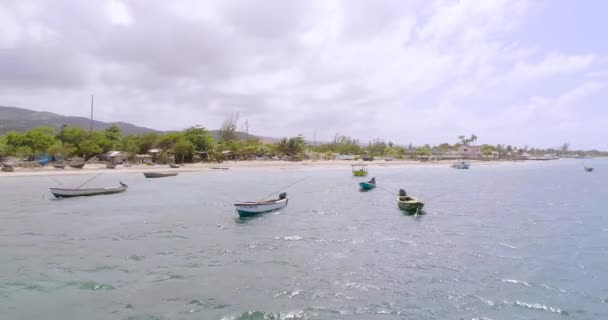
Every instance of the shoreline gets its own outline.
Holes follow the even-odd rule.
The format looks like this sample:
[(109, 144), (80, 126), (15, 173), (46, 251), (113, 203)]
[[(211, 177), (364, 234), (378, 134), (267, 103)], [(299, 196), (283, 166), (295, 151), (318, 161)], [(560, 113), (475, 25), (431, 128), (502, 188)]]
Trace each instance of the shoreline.
[[(220, 163), (198, 163), (186, 164), (178, 168), (171, 168), (167, 165), (133, 165), (130, 167), (126, 167), (119, 165), (114, 169), (107, 169), (105, 163), (86, 164), (83, 169), (68, 168), (62, 169), (58, 169), (51, 166), (32, 168), (25, 168), (15, 167), (15, 172), (4, 172), (0, 171), (0, 178), (6, 177), (58, 175), (79, 175), (96, 174), (101, 172), (112, 173), (174, 172), (189, 172), (222, 171), (213, 168), (228, 168), (228, 170), (251, 169), (278, 170), (311, 168), (312, 167), (320, 169), (341, 168), (350, 170), (351, 166), (355, 164), (365, 164), (370, 168), (382, 168), (391, 167), (395, 168), (406, 167), (432, 167), (449, 166), (455, 161), (451, 160), (430, 161), (426, 162), (411, 160), (404, 160), (382, 161), (364, 162), (352, 160), (309, 160), (296, 162), (284, 161), (266, 161), (253, 160), (249, 161), (232, 161)], [(483, 160), (467, 160), (467, 162), (477, 165), (491, 165), (503, 163), (514, 163), (514, 161), (507, 161), (495, 160), (489, 161)]]

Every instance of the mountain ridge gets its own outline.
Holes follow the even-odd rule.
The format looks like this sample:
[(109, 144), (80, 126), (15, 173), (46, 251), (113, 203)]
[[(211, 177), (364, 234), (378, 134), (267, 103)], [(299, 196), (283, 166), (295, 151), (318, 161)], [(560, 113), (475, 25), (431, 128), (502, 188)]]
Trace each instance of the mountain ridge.
[[(90, 118), (71, 116), (66, 116), (46, 111), (38, 111), (11, 106), (0, 106), (0, 134), (5, 134), (11, 131), (24, 132), (36, 127), (43, 126), (51, 127), (59, 129), (64, 125), (77, 126), (87, 130), (90, 128)], [(137, 135), (147, 133), (156, 133), (160, 134), (168, 132), (175, 132), (171, 130), (165, 131), (135, 125), (124, 121), (106, 122), (94, 120), (93, 123), (94, 130), (103, 130), (114, 124), (121, 128), (124, 135)], [(237, 132), (238, 139), (258, 139), (265, 142), (274, 142), (278, 140), (277, 138), (252, 135), (241, 132)], [(207, 130), (217, 141), (219, 138), (219, 130)]]

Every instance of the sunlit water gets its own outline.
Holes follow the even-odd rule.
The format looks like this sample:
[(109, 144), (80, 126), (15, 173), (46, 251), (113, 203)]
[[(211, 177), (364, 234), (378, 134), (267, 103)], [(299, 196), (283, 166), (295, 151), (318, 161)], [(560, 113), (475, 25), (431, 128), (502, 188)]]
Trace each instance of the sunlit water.
[[(52, 200), (47, 187), (58, 184), (47, 177), (0, 177), (0, 319), (604, 319), (608, 318), (608, 212), (605, 205), (608, 195), (608, 160), (587, 160), (597, 171), (584, 173), (581, 160), (475, 165), (469, 171), (441, 167), (369, 168), (379, 185), (395, 193), (400, 187), (427, 201), (425, 216), (404, 216), (397, 208), (395, 196), (380, 188), (363, 193), (356, 190), (359, 179), (351, 177), (349, 168), (280, 170), (245, 169), (181, 174), (174, 178), (146, 179), (140, 174), (108, 173), (93, 181), (92, 186), (116, 185), (120, 179), (131, 186), (126, 193), (96, 197)], [(289, 204), (285, 209), (246, 220), (239, 220), (231, 204), (238, 200), (254, 200), (304, 177), (310, 177), (288, 189)], [(88, 177), (60, 176), (56, 179), (68, 187), (77, 185)]]

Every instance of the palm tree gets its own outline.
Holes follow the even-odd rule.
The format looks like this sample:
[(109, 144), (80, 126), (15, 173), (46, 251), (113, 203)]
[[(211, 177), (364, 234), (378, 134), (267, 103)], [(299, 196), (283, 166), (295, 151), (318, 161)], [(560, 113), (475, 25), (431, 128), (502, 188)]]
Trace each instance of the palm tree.
[(474, 134), (472, 134), (469, 140), (471, 142), (476, 142), (477, 140), (477, 136)]
[(460, 135), (459, 137), (458, 135), (458, 138), (461, 142), (463, 145), (467, 145), (468, 143), (468, 139), (466, 139), (464, 135)]

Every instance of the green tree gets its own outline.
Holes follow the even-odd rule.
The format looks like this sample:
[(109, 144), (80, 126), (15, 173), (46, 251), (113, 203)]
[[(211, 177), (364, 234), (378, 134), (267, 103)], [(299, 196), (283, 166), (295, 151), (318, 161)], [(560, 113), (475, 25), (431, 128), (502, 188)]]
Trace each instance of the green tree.
[(14, 155), (20, 158), (30, 157), (33, 153), (33, 150), (28, 146), (23, 145), (15, 148), (14, 153)]
[(129, 157), (134, 157), (140, 150), (142, 142), (142, 137), (133, 135), (129, 136), (127, 136), (123, 137), (120, 143), (120, 150), (121, 150), (127, 153)]
[(79, 127), (73, 126), (65, 126), (60, 130), (56, 136), (56, 138), (65, 144), (69, 144), (73, 146), (77, 146), (87, 138), (89, 134), (88, 132)]
[(194, 126), (186, 129), (183, 134), (186, 140), (191, 143), (195, 151), (202, 152), (208, 152), (212, 150), (214, 146), (214, 141), (212, 136), (208, 134), (207, 130), (203, 127), (199, 126)]
[(141, 139), (138, 152), (141, 154), (145, 154), (149, 150), (153, 148), (160, 137), (157, 133), (146, 133), (141, 136)]
[(298, 136), (289, 138), (282, 138), (276, 145), (278, 154), (293, 157), (301, 155), (303, 153), (306, 144), (303, 136), (299, 135)]
[(115, 124), (112, 124), (111, 126), (104, 130), (104, 133), (106, 138), (110, 143), (110, 147), (111, 149), (115, 149), (119, 146), (122, 136), (122, 129)]
[(23, 145), (28, 146), (32, 151), (33, 155), (40, 155), (46, 153), (47, 149), (55, 143), (54, 133), (54, 129), (49, 127), (36, 127), (27, 132), (24, 136), (23, 141)]
[(163, 135), (158, 138), (155, 144), (155, 146), (161, 150), (161, 153), (164, 153), (172, 149), (173, 147), (179, 140), (184, 139), (184, 137), (182, 133), (172, 132), (173, 133), (168, 133)]
[(187, 157), (192, 158), (194, 150), (194, 145), (190, 142), (184, 138), (182, 138), (175, 142), (175, 143), (172, 148), (172, 150), (175, 156), (175, 159), (181, 159), (180, 163), (183, 163), (185, 158)]
[(78, 149), (77, 153), (82, 156), (87, 160), (93, 157), (109, 151), (110, 151), (111, 147), (111, 142), (108, 140), (103, 132), (95, 131), (89, 134), (85, 140), (78, 144)]
[(6, 142), (6, 138), (4, 136), (0, 136), (0, 161), (1, 161), (3, 156), (7, 155), (8, 151), (8, 146)]
[(451, 150), (452, 147), (451, 147), (449, 143), (443, 143), (437, 146), (437, 147), (440, 151), (440, 152), (444, 154)]
[(496, 151), (496, 147), (495, 147), (491, 145), (485, 144), (481, 146), (481, 152), (484, 156), (488, 156), (492, 155), (492, 152)]
[(7, 146), (12, 150), (14, 150), (19, 147), (25, 145), (25, 135), (22, 133), (14, 132), (10, 132), (6, 135), (5, 139)]
[(425, 145), (416, 149), (415, 154), (419, 156), (430, 156), (432, 155), (432, 151), (429, 145), (427, 145), (429, 144)]
[(72, 155), (77, 152), (77, 148), (68, 144), (64, 144), (60, 141), (55, 141), (55, 143), (48, 148), (47, 151), (48, 154), (55, 157), (61, 156), (64, 157), (69, 157), (67, 156)]

